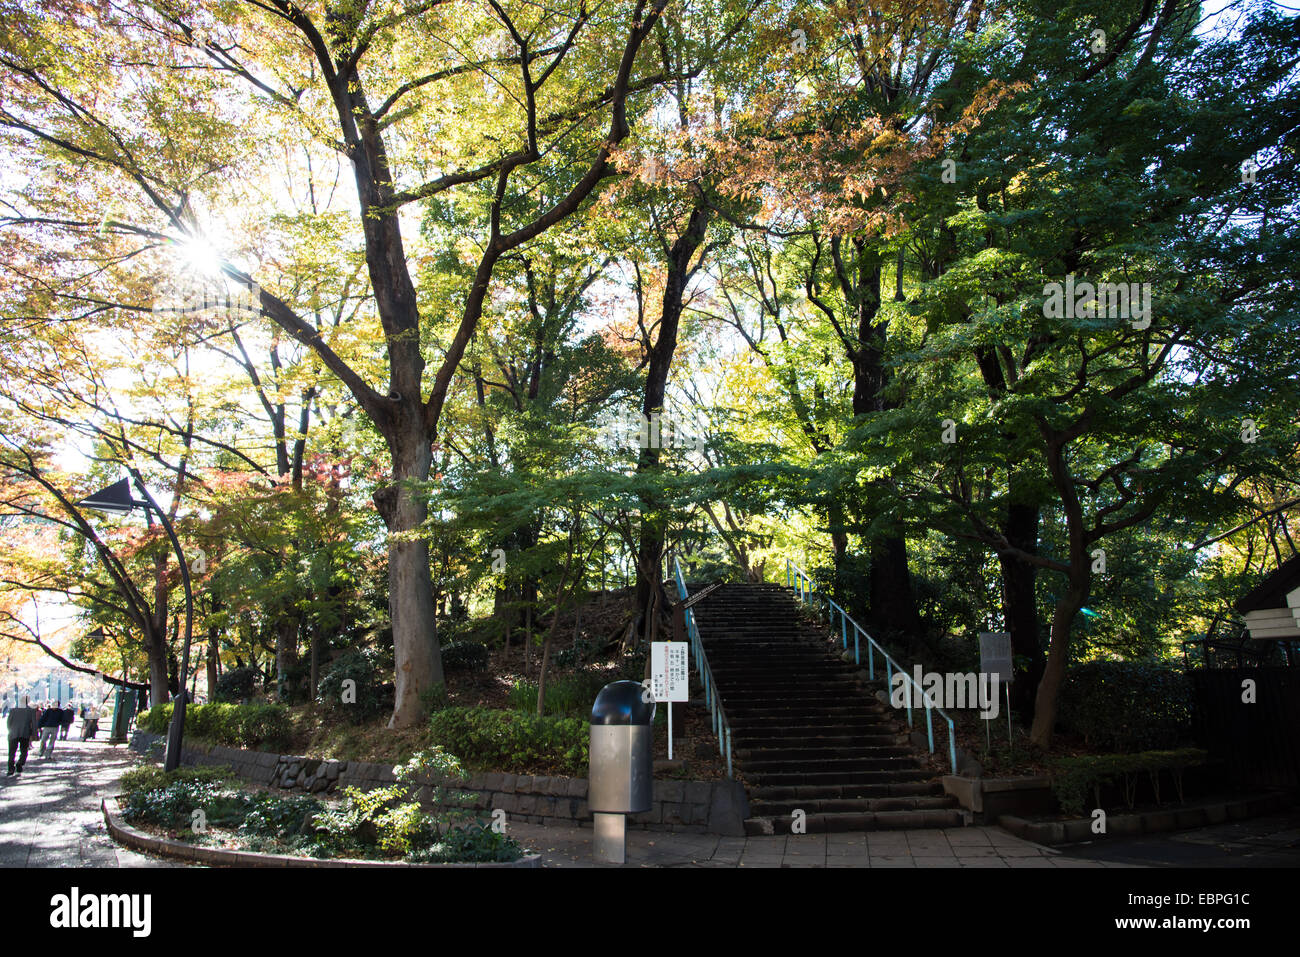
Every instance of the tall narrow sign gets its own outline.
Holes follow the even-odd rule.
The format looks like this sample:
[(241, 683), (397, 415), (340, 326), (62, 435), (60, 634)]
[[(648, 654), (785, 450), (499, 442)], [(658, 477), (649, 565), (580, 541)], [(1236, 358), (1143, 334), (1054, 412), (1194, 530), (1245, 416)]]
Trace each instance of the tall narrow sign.
[(651, 642), (651, 691), (656, 702), (668, 702), (668, 759), (673, 759), (673, 747), (672, 702), (686, 702), (689, 697), (688, 642)]

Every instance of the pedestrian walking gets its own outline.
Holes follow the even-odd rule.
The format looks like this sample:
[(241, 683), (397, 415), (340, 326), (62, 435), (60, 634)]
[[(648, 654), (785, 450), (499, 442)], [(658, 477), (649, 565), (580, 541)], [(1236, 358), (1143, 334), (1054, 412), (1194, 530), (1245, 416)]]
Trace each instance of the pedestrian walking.
[[(9, 710), (6, 719), (9, 743), (8, 760), (8, 776), (22, 773), (23, 767), (28, 756), (31, 740), (37, 732), (37, 723), (36, 710), (30, 707), (28, 697), (24, 695), (19, 705)], [(15, 766), (15, 752), (18, 752), (18, 760)]]
[(93, 707), (88, 707), (85, 710), (81, 732), (81, 741), (89, 740), (93, 739), (98, 729), (98, 719), (97, 710)]
[(55, 741), (62, 724), (63, 713), (57, 704), (44, 710), (40, 717), (38, 724), (40, 731), (40, 743), (39, 756), (44, 759), (52, 758), (54, 750)]
[(67, 740), (72, 725), (75, 717), (75, 711), (70, 701), (62, 712), (60, 740)]

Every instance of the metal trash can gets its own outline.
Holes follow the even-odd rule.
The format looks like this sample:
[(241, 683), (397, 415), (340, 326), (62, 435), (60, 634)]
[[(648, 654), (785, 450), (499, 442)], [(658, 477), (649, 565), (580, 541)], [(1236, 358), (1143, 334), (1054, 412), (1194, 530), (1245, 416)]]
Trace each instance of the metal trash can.
[(595, 861), (624, 863), (626, 815), (650, 810), (652, 805), (653, 772), (652, 751), (652, 724), (655, 713), (655, 702), (644, 700), (647, 696), (640, 682), (624, 680), (609, 684), (600, 691), (593, 705), (590, 723), (590, 746), (588, 806), (593, 813), (594, 833), (593, 849)]

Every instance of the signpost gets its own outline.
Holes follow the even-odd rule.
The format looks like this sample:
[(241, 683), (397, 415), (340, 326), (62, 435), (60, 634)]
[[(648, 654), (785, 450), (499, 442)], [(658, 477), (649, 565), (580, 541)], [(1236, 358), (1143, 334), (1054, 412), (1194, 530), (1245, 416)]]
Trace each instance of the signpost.
[[(1008, 725), (1008, 746), (1012, 747), (1012, 728), (1009, 689), (1013, 677), (1011, 637), (1009, 633), (1003, 632), (996, 633), (983, 632), (979, 634), (981, 664), (981, 672), (990, 675), (990, 682), (1000, 682), (1006, 686), (1006, 701)], [(991, 745), (989, 725), (986, 720), (986, 740)], [(997, 683), (993, 684), (996, 693)]]
[(673, 747), (672, 702), (687, 702), (689, 697), (688, 642), (651, 642), (651, 692), (655, 701), (668, 702), (668, 759), (673, 759)]

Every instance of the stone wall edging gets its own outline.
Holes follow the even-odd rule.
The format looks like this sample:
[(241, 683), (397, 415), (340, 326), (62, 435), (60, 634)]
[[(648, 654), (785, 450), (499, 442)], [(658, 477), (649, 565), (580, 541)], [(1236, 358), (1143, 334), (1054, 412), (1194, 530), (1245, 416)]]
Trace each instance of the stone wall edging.
[[(416, 779), (416, 797), (423, 805), (432, 806), (431, 791), (438, 786), (463, 793), (459, 800), (453, 796), (447, 803), (486, 812), (504, 811), (507, 822), (590, 825), (592, 817), (586, 802), (588, 779), (557, 776), (516, 775), (500, 771), (474, 774), (464, 785), (435, 778)], [(267, 786), (310, 793), (329, 793), (347, 785), (368, 791), (396, 783), (392, 765), (355, 761), (336, 761), (191, 743), (182, 748), (182, 765), (229, 765), (241, 779)], [(745, 788), (737, 781), (708, 782), (704, 781), (655, 780), (651, 811), (628, 816), (628, 827), (640, 829), (744, 836), (744, 821), (749, 815)], [(130, 748), (142, 754), (164, 737), (137, 730), (132, 735)]]
[(1291, 806), (1294, 800), (1283, 792), (1267, 794), (1256, 794), (1236, 799), (1201, 802), (1193, 805), (1131, 813), (1112, 814), (1107, 817), (1105, 834), (1092, 833), (1093, 819), (1075, 819), (1063, 821), (1032, 821), (1016, 815), (1004, 814), (997, 819), (998, 826), (1019, 837), (1050, 846), (1117, 837), (1134, 837), (1142, 834), (1157, 833), (1201, 827), (1268, 814)]

